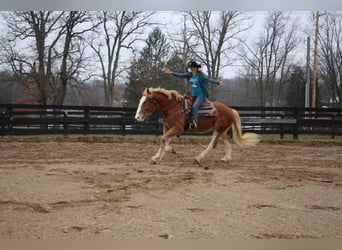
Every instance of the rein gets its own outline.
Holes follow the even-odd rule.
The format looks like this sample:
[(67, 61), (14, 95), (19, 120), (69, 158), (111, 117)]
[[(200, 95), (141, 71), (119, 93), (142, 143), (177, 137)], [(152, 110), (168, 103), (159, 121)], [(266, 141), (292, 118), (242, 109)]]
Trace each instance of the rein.
[[(176, 116), (181, 114), (184, 113), (186, 114), (187, 117), (185, 121), (184, 127), (184, 131), (187, 131), (189, 129), (189, 125), (186, 124), (189, 124), (192, 114), (191, 112), (190, 115), (186, 113), (185, 113), (184, 108), (178, 110), (173, 113), (171, 113), (171, 115)], [(179, 102), (177, 101), (176, 103), (172, 103), (163, 108), (164, 109), (159, 110), (160, 113), (161, 111), (161, 113), (169, 108), (174, 106), (178, 104)], [(157, 100), (156, 100), (152, 98), (153, 102), (157, 105), (158, 104)]]
[[(174, 106), (178, 104), (180, 102), (175, 102), (177, 103), (172, 103), (168, 105), (160, 110), (159, 109), (159, 113), (160, 111), (161, 113), (169, 108)], [(178, 111), (173, 114), (175, 115), (180, 114), (185, 111), (179, 111), (178, 109)], [(156, 104), (158, 104), (157, 100), (156, 100), (152, 98), (153, 102)]]

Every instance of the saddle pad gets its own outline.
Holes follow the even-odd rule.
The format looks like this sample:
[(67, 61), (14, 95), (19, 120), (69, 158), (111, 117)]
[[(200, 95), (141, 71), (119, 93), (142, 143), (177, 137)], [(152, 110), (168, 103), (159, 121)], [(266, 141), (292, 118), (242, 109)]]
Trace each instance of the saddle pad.
[(210, 109), (215, 108), (211, 101), (209, 99), (205, 98), (201, 105), (199, 109)]
[(200, 116), (211, 116), (213, 111), (216, 109), (212, 102), (207, 99), (205, 99), (201, 105), (199, 109), (198, 114)]

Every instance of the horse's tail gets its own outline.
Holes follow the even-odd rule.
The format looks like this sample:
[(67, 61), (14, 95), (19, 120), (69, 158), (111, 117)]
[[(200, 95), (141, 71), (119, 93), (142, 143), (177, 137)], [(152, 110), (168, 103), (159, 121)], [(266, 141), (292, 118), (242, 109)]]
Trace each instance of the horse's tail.
[(254, 133), (242, 133), (242, 130), (240, 117), (238, 113), (235, 109), (232, 109), (233, 113), (234, 120), (232, 126), (233, 134), (233, 138), (236, 143), (241, 146), (243, 145), (248, 146), (252, 146), (257, 144), (260, 140), (260, 136)]

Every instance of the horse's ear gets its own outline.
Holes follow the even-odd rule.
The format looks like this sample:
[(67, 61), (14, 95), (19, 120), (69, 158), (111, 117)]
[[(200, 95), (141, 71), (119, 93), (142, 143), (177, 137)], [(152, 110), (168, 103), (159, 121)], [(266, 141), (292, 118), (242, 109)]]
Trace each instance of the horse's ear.
[(148, 89), (150, 88), (146, 88), (147, 94), (151, 94), (150, 90)]

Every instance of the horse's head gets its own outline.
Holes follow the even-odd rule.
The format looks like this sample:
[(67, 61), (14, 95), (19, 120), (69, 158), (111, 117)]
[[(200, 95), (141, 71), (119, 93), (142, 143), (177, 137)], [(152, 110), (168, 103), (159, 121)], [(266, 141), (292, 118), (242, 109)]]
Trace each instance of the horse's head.
[(139, 122), (141, 122), (145, 120), (145, 118), (152, 114), (155, 111), (156, 107), (156, 101), (152, 98), (152, 94), (149, 90), (148, 88), (142, 90), (142, 96), (139, 102), (139, 105), (136, 112), (135, 119)]

